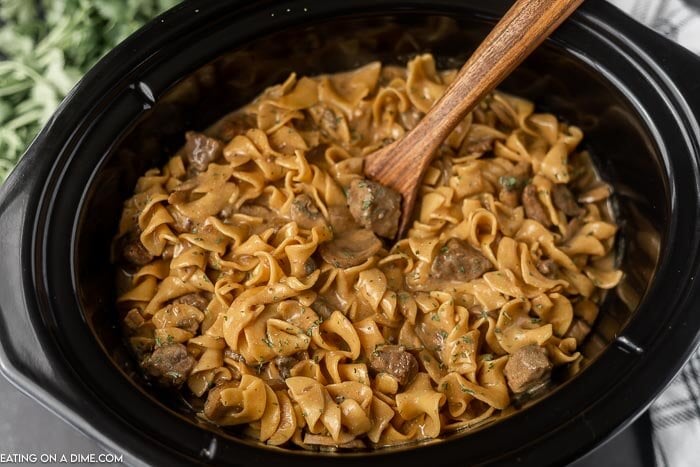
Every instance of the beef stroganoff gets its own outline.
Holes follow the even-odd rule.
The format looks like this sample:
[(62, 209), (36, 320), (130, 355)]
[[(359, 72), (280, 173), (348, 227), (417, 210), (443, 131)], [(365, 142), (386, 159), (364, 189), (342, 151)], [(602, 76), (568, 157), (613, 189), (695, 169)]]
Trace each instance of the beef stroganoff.
[(270, 445), (381, 447), (437, 436), (492, 420), (509, 408), (514, 398), (546, 386), (556, 367), (576, 371), (583, 357), (577, 350), (593, 325), (606, 290), (617, 286), (622, 273), (614, 267), (616, 225), (606, 202), (612, 190), (598, 178), (588, 153), (576, 149), (584, 134), (547, 113), (535, 113), (533, 103), (498, 91), (487, 96), (447, 138), (425, 176), (408, 237), (396, 240), (401, 198), (396, 192), (363, 177), (363, 156), (399, 138), (416, 125), (456, 75), (456, 70), (437, 71), (432, 55), (420, 55), (403, 68), (372, 63), (352, 71), (310, 78), (291, 75), (284, 83), (267, 89), (250, 104), (225, 117), (205, 133), (188, 132), (185, 146), (161, 169), (151, 169), (139, 179), (133, 196), (125, 204), (114, 246), (115, 260), (120, 264), (118, 304), (126, 337), (147, 379), (182, 392), (203, 420), (222, 426), (242, 425), (246, 434)]

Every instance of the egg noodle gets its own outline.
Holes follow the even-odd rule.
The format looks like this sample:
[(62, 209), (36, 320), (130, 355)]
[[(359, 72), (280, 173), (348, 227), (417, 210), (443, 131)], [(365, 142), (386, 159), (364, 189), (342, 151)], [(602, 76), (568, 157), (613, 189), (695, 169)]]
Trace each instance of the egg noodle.
[(139, 179), (133, 195), (125, 204), (115, 244), (116, 261), (122, 266), (118, 301), (125, 335), (148, 379), (183, 392), (200, 418), (220, 426), (243, 425), (244, 433), (270, 445), (326, 446), (356, 448), (394, 445), (472, 427), (496, 417), (510, 406), (514, 396), (543, 387), (557, 368), (575, 370), (583, 359), (578, 349), (596, 318), (605, 290), (617, 286), (622, 273), (615, 268), (615, 223), (606, 204), (611, 189), (597, 177), (589, 155), (576, 149), (584, 134), (548, 113), (535, 113), (533, 102), (499, 92), (490, 93), (448, 136), (424, 178), (408, 237), (395, 241), (399, 197), (390, 190), (363, 178), (363, 157), (400, 137), (420, 120), (456, 76), (456, 70), (437, 71), (432, 55), (419, 55), (404, 68), (374, 62), (352, 71), (309, 78), (292, 75), (282, 84), (267, 89), (250, 104), (229, 115), (204, 134), (189, 132), (187, 144), (161, 169), (151, 169)]

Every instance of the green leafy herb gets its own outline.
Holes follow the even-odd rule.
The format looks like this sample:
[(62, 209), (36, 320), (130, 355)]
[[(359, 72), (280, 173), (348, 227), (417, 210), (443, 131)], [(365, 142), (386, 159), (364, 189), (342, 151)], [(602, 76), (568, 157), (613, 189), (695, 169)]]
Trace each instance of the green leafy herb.
[(515, 189), (518, 185), (518, 179), (514, 177), (510, 176), (503, 176), (499, 177), (499, 184), (505, 189), (510, 191)]
[(0, 183), (4, 180), (41, 127), (46, 123), (62, 99), (87, 70), (99, 59), (143, 24), (164, 10), (178, 4), (178, 0), (3, 0), (0, 4), (0, 58), (5, 60), (0, 62)]
[(320, 318), (316, 320), (315, 320), (310, 327), (306, 330), (306, 334), (310, 337), (313, 335), (313, 331), (314, 329), (319, 327), (322, 324), (323, 320), (324, 319)]

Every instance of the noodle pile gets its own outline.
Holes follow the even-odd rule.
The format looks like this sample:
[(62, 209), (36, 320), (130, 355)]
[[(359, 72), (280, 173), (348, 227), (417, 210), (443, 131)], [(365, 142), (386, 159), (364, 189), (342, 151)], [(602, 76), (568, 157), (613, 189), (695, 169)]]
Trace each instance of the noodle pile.
[[(463, 120), (444, 143), (423, 180), (412, 227), (406, 239), (379, 241), (377, 234), (390, 238), (394, 196), (363, 178), (363, 156), (402, 137), (439, 98), (457, 71), (436, 71), (432, 55), (420, 55), (403, 68), (372, 63), (349, 72), (310, 78), (293, 75), (202, 134), (188, 133), (188, 144), (161, 169), (151, 169), (139, 179), (133, 196), (125, 204), (115, 244), (123, 269), (118, 305), (124, 314), (124, 331), (148, 378), (186, 393), (203, 419), (222, 426), (243, 425), (247, 434), (271, 445), (362, 447), (394, 445), (476, 425), (493, 418), (508, 408), (514, 395), (543, 387), (556, 367), (576, 368), (583, 357), (577, 350), (595, 320), (605, 291), (616, 286), (622, 275), (614, 266), (615, 225), (606, 203), (611, 189), (597, 178), (588, 153), (575, 150), (583, 137), (581, 130), (545, 113), (535, 113), (532, 102), (499, 92), (492, 93)], [(370, 218), (372, 211), (389, 227), (382, 233)]]

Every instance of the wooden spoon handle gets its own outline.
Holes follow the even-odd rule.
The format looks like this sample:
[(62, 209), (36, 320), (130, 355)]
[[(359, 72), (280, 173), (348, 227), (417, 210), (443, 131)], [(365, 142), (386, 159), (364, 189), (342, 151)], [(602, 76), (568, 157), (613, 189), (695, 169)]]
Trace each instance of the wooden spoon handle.
[(485, 39), (460, 70), (455, 80), (421, 122), (430, 127), (435, 139), (444, 140), (454, 128), (476, 104), (499, 84), (581, 4), (584, 0), (517, 0), (511, 8)]
[(365, 172), (378, 180), (393, 180), (392, 187), (403, 193), (408, 193), (422, 177), (430, 162), (431, 157), (454, 128), (485, 95), (492, 90), (575, 10), (584, 0), (517, 0), (460, 70), (456, 78), (441, 97), (413, 130), (404, 136), (390, 152), (401, 155), (390, 161), (382, 160), (381, 151), (370, 155), (365, 162)]

